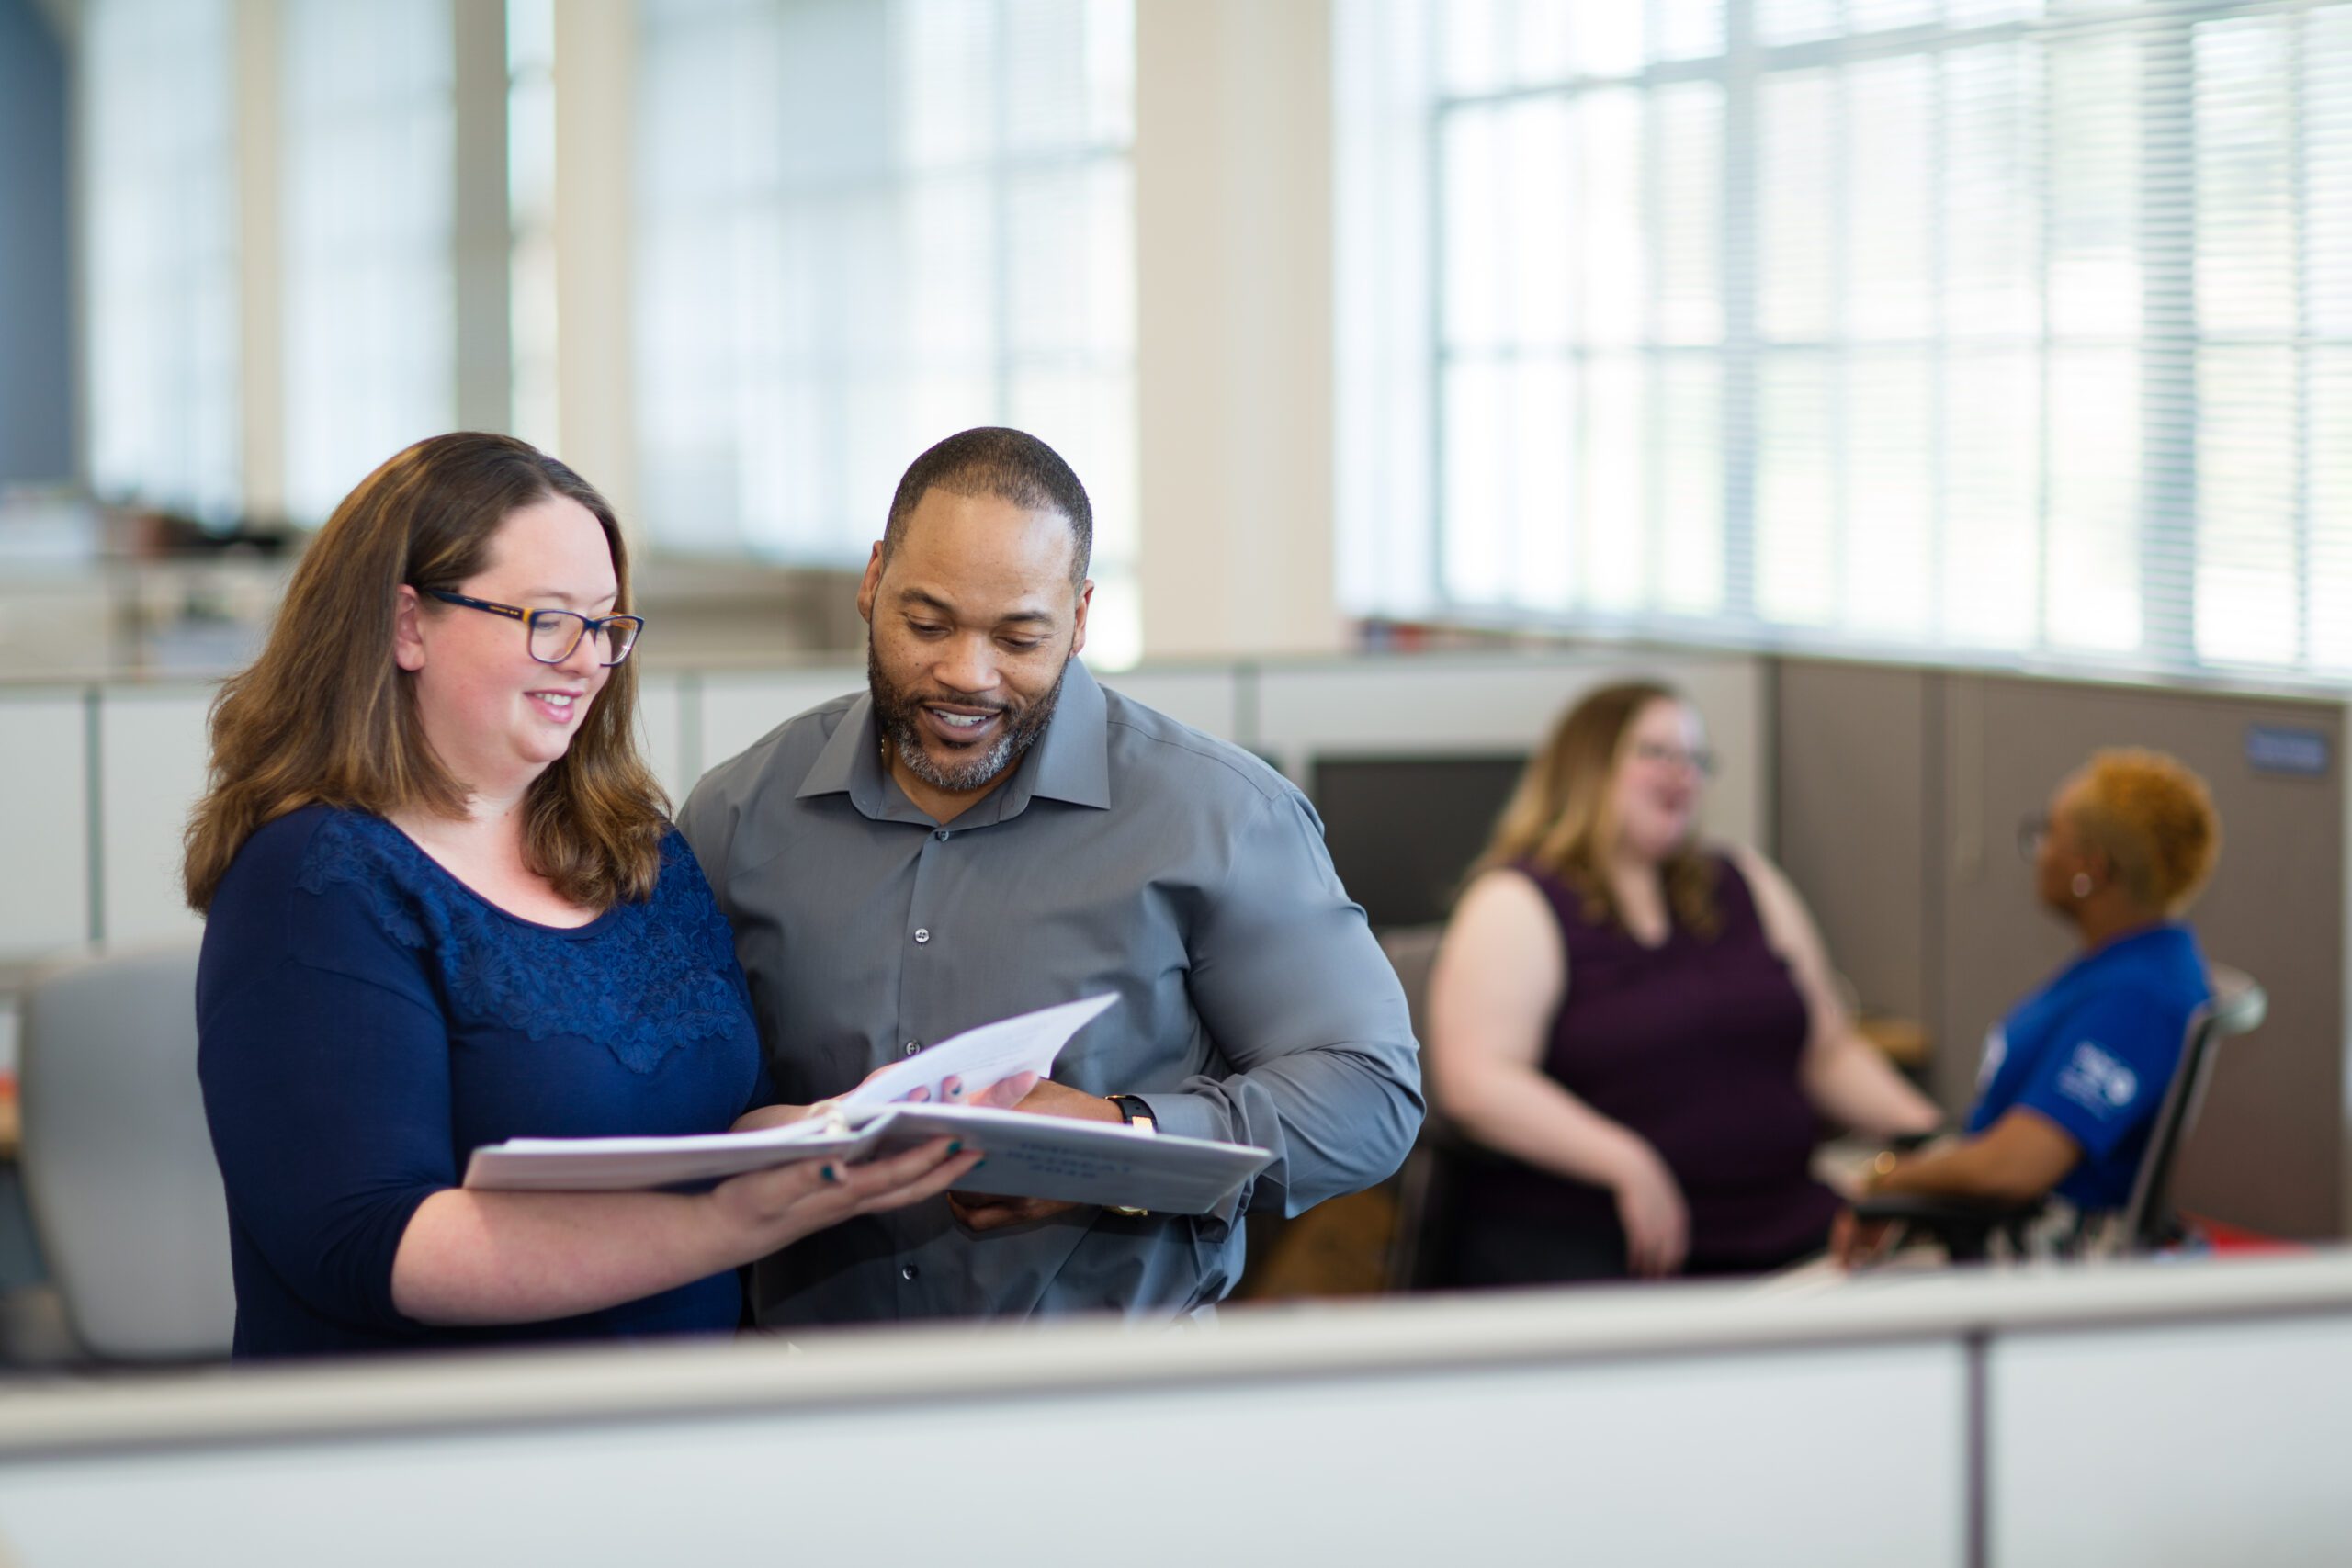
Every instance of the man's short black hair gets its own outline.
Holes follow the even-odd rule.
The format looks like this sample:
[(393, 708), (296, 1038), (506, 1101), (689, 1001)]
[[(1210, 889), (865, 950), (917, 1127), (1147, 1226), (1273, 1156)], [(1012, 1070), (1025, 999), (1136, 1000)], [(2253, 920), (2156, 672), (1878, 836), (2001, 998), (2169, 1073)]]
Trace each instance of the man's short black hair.
[(1029, 510), (1057, 512), (1069, 523), (1073, 542), (1072, 583), (1083, 583), (1090, 565), (1092, 525), (1091, 506), (1085, 490), (1074, 471), (1049, 446), (1024, 432), (1002, 427), (978, 427), (945, 438), (917, 457), (899, 481), (888, 517), (881, 549), (885, 564), (896, 551), (911, 513), (925, 493), (938, 488), (958, 495), (992, 497)]

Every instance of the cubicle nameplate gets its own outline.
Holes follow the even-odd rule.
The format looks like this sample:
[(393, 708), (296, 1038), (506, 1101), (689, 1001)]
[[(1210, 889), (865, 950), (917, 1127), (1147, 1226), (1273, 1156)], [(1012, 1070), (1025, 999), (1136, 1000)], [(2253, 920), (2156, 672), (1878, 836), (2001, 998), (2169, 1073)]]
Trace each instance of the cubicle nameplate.
[(2255, 773), (2323, 779), (2330, 773), (2331, 761), (2329, 737), (2323, 731), (2297, 727), (2255, 724), (2248, 726), (2245, 734), (2245, 755)]

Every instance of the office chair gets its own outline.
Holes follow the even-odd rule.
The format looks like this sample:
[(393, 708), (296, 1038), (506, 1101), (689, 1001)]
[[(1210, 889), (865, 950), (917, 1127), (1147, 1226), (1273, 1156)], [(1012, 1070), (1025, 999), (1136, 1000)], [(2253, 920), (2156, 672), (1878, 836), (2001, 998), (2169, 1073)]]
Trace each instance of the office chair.
[[(1439, 1252), (1459, 1199), (1456, 1173), (1464, 1164), (1498, 1159), (1462, 1137), (1432, 1102), (1413, 1147), (1396, 1179), (1397, 1213), (1385, 1268), (1388, 1289), (1393, 1292), (1425, 1289), (1435, 1276)], [(1427, 996), (1431, 969), (1445, 930), (1442, 923), (1394, 928), (1380, 933), (1379, 941), (1405, 991), (1415, 1038), (1426, 1046), (1428, 1036)]]
[[(2077, 1256), (2097, 1253), (2144, 1254), (2181, 1239), (2182, 1228), (2170, 1202), (2170, 1182), (2177, 1157), (2197, 1122), (2222, 1040), (2251, 1033), (2267, 1016), (2267, 993), (2248, 974), (2216, 964), (2208, 969), (2212, 997), (2192, 1014), (2185, 1031), (2183, 1053), (2160, 1106), (2126, 1206), (2109, 1215), (2086, 1215), (2062, 1243), (2062, 1250)], [(1872, 1195), (1854, 1205), (1858, 1220), (1899, 1222), (1905, 1227), (1899, 1240), (1925, 1235), (1940, 1240), (1953, 1262), (1979, 1262), (1988, 1258), (1992, 1237), (2004, 1236), (2013, 1256), (2028, 1251), (2028, 1233), (2047, 1210), (2047, 1197), (2018, 1204), (1909, 1195)]]
[(193, 942), (136, 951), (78, 956), (37, 971), (24, 998), (21, 1027), (22, 1179), (37, 1237), (74, 1337), (88, 1358), (102, 1361), (169, 1362), (225, 1357), (230, 1352), (234, 1315), (225, 1201), (198, 1089), (194, 990), (198, 949)]
[[(1420, 1133), (1397, 1176), (1397, 1224), (1387, 1247), (1387, 1289), (1406, 1292), (1428, 1282), (1430, 1231), (1442, 1223), (1449, 1204), (1443, 1143), (1450, 1143), (1434, 1104), (1420, 1122)], [(1381, 949), (1404, 988), (1404, 1005), (1414, 1019), (1414, 1038), (1428, 1047), (1430, 1022), (1430, 968), (1437, 960), (1437, 942), (1444, 941), (1445, 926), (1396, 926), (1381, 933)]]

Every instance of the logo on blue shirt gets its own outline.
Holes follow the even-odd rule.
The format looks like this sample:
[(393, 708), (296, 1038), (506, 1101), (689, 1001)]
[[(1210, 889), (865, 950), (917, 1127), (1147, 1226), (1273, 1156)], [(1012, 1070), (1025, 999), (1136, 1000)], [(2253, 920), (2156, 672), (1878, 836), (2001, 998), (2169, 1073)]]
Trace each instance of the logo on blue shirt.
[(2131, 1104), (2139, 1088), (2138, 1074), (2091, 1041), (2077, 1043), (2070, 1061), (2058, 1076), (2055, 1086), (2059, 1092), (2104, 1118)]

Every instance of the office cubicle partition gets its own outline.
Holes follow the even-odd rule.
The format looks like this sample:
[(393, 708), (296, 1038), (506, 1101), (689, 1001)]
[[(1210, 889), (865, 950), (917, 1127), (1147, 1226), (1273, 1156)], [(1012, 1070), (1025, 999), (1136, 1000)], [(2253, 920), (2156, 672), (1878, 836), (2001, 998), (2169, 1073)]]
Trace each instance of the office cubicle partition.
[(1912, 668), (1784, 660), (1777, 664), (1770, 719), (1778, 736), (1774, 830), (1783, 864), (1810, 900), (1833, 953), (1868, 1003), (1926, 1022), (1936, 1043), (1932, 1087), (1955, 1111), (1972, 1099), (1983, 1040), (2007, 1009), (2072, 955), (2067, 930), (2036, 908), (2017, 828), (2097, 746), (2148, 746), (2175, 753), (2208, 781), (2223, 826), (2219, 868), (2190, 917), (2211, 958), (2248, 970), (2266, 987), (2272, 1006), (2261, 1032), (2224, 1048), (2198, 1134), (2184, 1154), (2175, 1195), (2183, 1206), (2268, 1233), (2299, 1237), (2337, 1237), (2350, 1216), (2336, 1176), (2346, 1164), (2346, 726), (2341, 700), (2179, 690)]
[(1385, 1301), (1343, 1307), (1228, 1312), (1215, 1331), (1138, 1333), (1112, 1325), (820, 1333), (795, 1348), (773, 1341), (298, 1367), (36, 1390), (0, 1402), (0, 1559), (26, 1567), (169, 1561), (190, 1568), (512, 1561), (599, 1568), (713, 1559), (989, 1564), (1267, 1562), (1428, 1563), (1554, 1562), (2079, 1568), (2084, 1562), (2338, 1562), (2352, 1555), (2352, 1496), (2338, 1474), (2352, 1423), (2352, 1258), (1916, 1276), (1815, 1291), (1697, 1284)]

